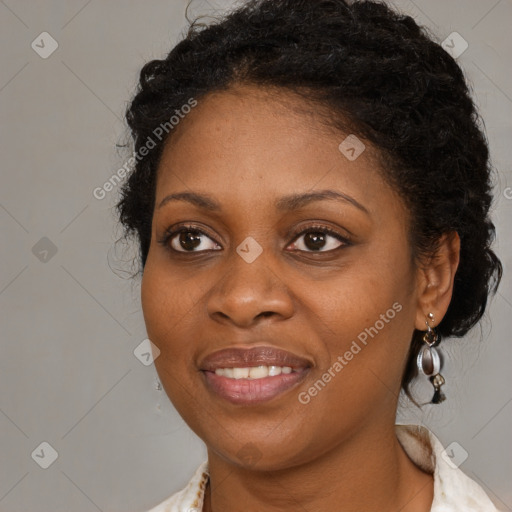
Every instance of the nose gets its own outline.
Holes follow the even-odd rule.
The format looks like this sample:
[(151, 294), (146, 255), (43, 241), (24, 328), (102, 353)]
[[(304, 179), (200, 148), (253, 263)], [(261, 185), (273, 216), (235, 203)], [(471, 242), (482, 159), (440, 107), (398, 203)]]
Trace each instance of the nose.
[(286, 285), (278, 275), (277, 269), (273, 269), (264, 251), (256, 260), (249, 263), (245, 261), (235, 251), (226, 267), (226, 270), (211, 290), (207, 300), (208, 315), (217, 322), (234, 324), (239, 327), (249, 327), (265, 318), (272, 317), (276, 320), (282, 320), (292, 317), (294, 310), (293, 299)]

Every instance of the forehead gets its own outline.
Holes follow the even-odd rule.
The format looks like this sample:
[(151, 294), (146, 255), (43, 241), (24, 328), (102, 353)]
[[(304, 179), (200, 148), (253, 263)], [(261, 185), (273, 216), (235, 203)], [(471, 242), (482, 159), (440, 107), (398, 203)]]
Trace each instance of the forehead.
[(385, 184), (380, 173), (376, 151), (368, 145), (357, 159), (350, 161), (338, 147), (347, 136), (324, 123), (319, 107), (292, 93), (282, 90), (263, 89), (253, 86), (240, 86), (228, 90), (212, 93), (199, 100), (197, 105), (178, 125), (166, 144), (159, 167), (156, 202), (171, 192), (195, 189), (219, 196), (237, 197), (255, 205), (289, 192), (302, 192), (318, 188), (336, 188), (341, 191), (365, 198), (370, 202), (382, 195)]
[[(198, 105), (183, 119), (170, 136), (165, 149), (168, 154), (178, 147), (207, 147), (209, 154), (200, 153), (193, 156), (204, 156), (215, 157), (220, 155), (224, 161), (231, 155), (239, 160), (242, 152), (248, 155), (253, 147), (258, 146), (260, 159), (278, 159), (282, 153), (273, 151), (279, 146), (288, 158), (292, 157), (289, 152), (312, 146), (318, 146), (323, 139), (325, 145), (332, 145), (341, 135), (336, 134), (333, 141), (334, 130), (320, 121), (320, 106), (308, 102), (299, 96), (283, 89), (274, 88), (270, 89), (247, 85), (240, 85), (226, 90), (210, 93), (198, 100)], [(268, 151), (261, 151), (263, 145)], [(326, 139), (331, 135), (331, 141)]]

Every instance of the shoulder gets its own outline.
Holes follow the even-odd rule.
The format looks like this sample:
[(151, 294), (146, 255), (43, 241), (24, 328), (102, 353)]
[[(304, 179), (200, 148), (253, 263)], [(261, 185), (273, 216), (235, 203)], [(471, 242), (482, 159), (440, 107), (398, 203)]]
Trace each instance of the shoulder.
[(191, 479), (185, 487), (162, 502), (147, 512), (201, 512), (203, 504), (204, 492), (209, 475), (208, 470), (208, 462), (206, 461), (200, 465)]
[[(499, 512), (485, 492), (477, 483), (466, 475), (452, 459), (454, 458), (453, 450), (446, 450), (436, 436), (426, 428), (420, 425), (396, 425), (395, 430), (399, 442), (411, 460), (424, 471), (433, 475), (434, 481), (434, 497), (431, 512)], [(207, 460), (199, 466), (187, 486), (147, 512), (202, 512), (204, 493), (209, 476)]]
[(396, 425), (396, 433), (398, 440), (409, 457), (418, 467), (433, 475), (434, 481), (434, 497), (431, 512), (499, 512), (485, 492), (475, 481), (470, 478), (458, 467), (455, 450), (453, 447), (446, 451), (436, 436), (425, 427), (418, 425)]

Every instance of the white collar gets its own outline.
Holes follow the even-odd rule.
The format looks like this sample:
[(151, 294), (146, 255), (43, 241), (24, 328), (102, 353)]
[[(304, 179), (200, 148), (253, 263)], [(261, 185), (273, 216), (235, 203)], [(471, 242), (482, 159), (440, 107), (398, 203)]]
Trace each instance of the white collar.
[[(450, 459), (439, 440), (425, 427), (418, 425), (395, 425), (396, 437), (409, 457), (419, 467), (434, 476), (434, 495), (431, 512), (498, 512), (488, 496), (480, 486), (461, 471)], [(208, 461), (204, 461), (199, 467), (185, 488), (171, 496), (148, 512), (202, 512), (204, 493), (209, 476), (208, 469)]]
[(396, 425), (395, 430), (398, 440), (411, 460), (420, 468), (434, 476), (434, 495), (431, 512), (497, 512), (496, 508), (482, 488), (473, 480), (466, 475), (450, 460), (454, 456), (453, 449), (448, 454), (441, 443), (433, 433), (423, 426), (417, 425)]

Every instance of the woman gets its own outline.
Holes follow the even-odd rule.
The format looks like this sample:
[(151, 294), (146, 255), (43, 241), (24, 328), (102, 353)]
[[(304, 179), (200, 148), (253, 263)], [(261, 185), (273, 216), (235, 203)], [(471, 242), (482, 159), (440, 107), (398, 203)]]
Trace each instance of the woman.
[(488, 215), (491, 198), (489, 152), (462, 73), (455, 61), (412, 20), (379, 3), (336, 0), (264, 0), (248, 2), (211, 26), (192, 25), (187, 36), (163, 59), (147, 63), (141, 72), (139, 89), (126, 113), (137, 150), (135, 168), (125, 184), (118, 209), (127, 234), (135, 234), (140, 244), (143, 312), (149, 337), (161, 353), (154, 362), (167, 394), (182, 417), (207, 446), (208, 456), (186, 488), (151, 511), (246, 511), (319, 510), (402, 512), (497, 510), (481, 488), (442, 457), (443, 446), (425, 427), (394, 425), (400, 389), (412, 397), (409, 386), (418, 373), (432, 383), (432, 403), (443, 402), (450, 375), (441, 375), (442, 337), (463, 336), (480, 318), (501, 277), (501, 264), (490, 247), (495, 229)]

